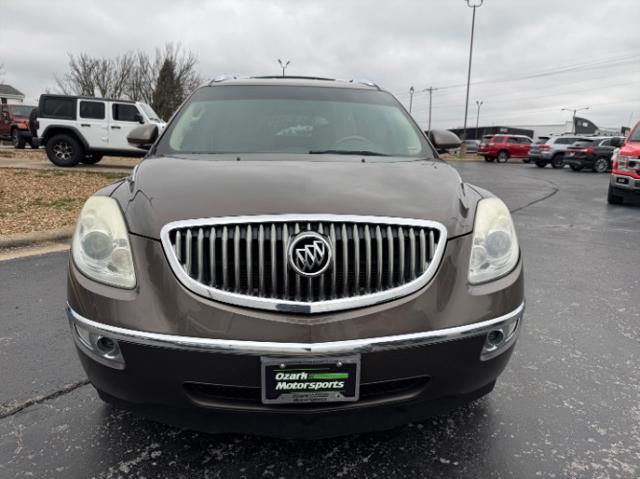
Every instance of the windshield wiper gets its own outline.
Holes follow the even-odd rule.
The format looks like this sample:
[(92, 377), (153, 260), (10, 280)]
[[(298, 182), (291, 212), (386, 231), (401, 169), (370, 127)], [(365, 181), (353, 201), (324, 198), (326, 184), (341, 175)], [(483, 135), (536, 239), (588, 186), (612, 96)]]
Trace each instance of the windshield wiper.
[(307, 153), (312, 154), (330, 154), (345, 155), (368, 156), (381, 156), (386, 157), (391, 155), (383, 153), (373, 151), (365, 150), (344, 150), (331, 149), (327, 150), (312, 150)]

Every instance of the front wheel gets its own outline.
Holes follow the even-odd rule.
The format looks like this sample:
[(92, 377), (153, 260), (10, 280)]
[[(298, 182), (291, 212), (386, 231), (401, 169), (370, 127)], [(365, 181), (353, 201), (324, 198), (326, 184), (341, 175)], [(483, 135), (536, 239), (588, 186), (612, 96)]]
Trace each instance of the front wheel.
[(488, 162), (493, 162), (494, 160), (494, 158), (489, 156), (484, 156), (485, 161)]
[(532, 160), (529, 158), (524, 158), (523, 157), (522, 162), (527, 164), (531, 163)]
[(542, 168), (546, 167), (547, 163), (546, 161), (537, 160), (535, 163), (537, 167)]
[(47, 141), (46, 148), (48, 159), (57, 166), (66, 167), (71, 167), (77, 165), (80, 161), (85, 156), (84, 149), (80, 143), (72, 136), (65, 134), (60, 134), (54, 136)]
[(560, 169), (564, 167), (564, 156), (560, 154), (556, 154), (552, 159), (551, 163), (553, 168), (558, 169)]
[(14, 148), (19, 149), (24, 149), (25, 147), (25, 142), (18, 129), (13, 129), (11, 133), (11, 138)]
[(609, 161), (607, 158), (603, 157), (598, 157), (595, 161), (592, 168), (594, 172), (598, 173), (602, 173), (606, 172), (609, 168)]
[(617, 195), (615, 195), (614, 190), (609, 186), (607, 198), (609, 204), (615, 205), (619, 205), (623, 203), (623, 198)]
[(497, 160), (500, 163), (504, 163), (508, 160), (510, 156), (508, 152), (504, 150), (503, 150), (498, 153)]

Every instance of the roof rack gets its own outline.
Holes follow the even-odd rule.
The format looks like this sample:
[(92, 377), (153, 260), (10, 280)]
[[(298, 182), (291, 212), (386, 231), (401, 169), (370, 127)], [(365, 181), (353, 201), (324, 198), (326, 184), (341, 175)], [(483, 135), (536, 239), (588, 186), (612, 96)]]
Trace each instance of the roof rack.
[(280, 79), (305, 80), (328, 81), (337, 81), (360, 84), (372, 87), (380, 91), (380, 87), (372, 81), (363, 79), (355, 79), (345, 80), (325, 77), (309, 76), (293, 75), (289, 76), (273, 75), (244, 76), (232, 74), (223, 74), (217, 76), (208, 83), (209, 87), (214, 83), (218, 83), (226, 81), (241, 79)]
[(324, 77), (308, 76), (294, 76), (286, 75), (288, 76), (276, 75), (266, 75), (262, 76), (255, 76), (249, 77), (255, 79), (288, 79), (309, 80), (332, 81), (337, 81), (333, 78)]

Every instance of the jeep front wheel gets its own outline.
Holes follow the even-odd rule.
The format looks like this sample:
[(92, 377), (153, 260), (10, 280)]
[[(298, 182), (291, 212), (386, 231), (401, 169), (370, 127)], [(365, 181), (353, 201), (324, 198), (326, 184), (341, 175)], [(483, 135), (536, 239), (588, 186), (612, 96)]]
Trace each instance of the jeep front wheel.
[(46, 148), (48, 159), (57, 166), (66, 167), (71, 167), (77, 165), (80, 161), (85, 156), (84, 149), (80, 143), (72, 136), (65, 134), (59, 134), (61, 135), (56, 135), (47, 141)]
[(20, 134), (19, 130), (16, 128), (14, 128), (11, 133), (11, 138), (14, 148), (19, 149), (24, 149), (25, 147), (25, 143), (24, 139)]

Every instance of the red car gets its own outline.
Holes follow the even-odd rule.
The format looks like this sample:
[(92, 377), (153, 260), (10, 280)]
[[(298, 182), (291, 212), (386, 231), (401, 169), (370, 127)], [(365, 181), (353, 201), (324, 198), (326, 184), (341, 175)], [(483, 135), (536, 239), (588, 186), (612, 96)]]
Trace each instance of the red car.
[(483, 141), (478, 150), (477, 154), (484, 157), (486, 162), (492, 162), (496, 159), (499, 163), (503, 163), (512, 158), (518, 158), (527, 159), (530, 147), (533, 142), (531, 138), (521, 135), (499, 134), (489, 138), (487, 142)]
[(24, 148), (27, 143), (32, 147), (36, 149), (37, 145), (34, 140), (33, 135), (29, 127), (29, 117), (35, 106), (19, 104), (2, 104), (0, 108), (0, 140), (10, 140), (15, 148)]
[[(640, 201), (640, 121), (631, 132), (618, 151), (613, 154), (613, 164), (608, 193), (608, 204), (621, 204), (626, 200), (636, 199)], [(616, 138), (611, 142), (612, 146), (619, 146), (618, 143), (622, 143), (621, 139)]]

